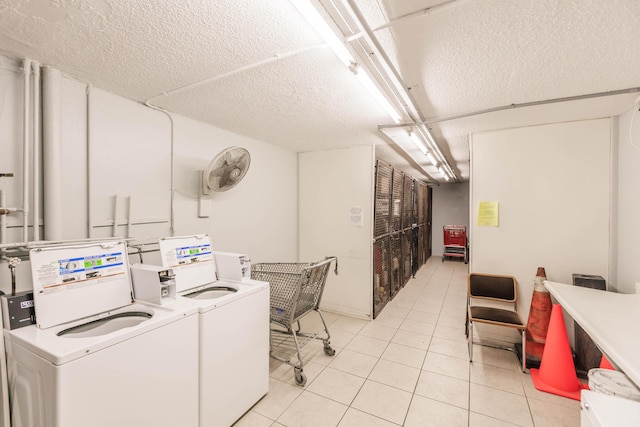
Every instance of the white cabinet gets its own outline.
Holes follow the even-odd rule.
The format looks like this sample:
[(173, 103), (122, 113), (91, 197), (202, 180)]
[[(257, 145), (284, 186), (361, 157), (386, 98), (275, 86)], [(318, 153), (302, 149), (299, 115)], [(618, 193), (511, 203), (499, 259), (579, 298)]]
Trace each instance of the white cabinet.
[(635, 427), (640, 425), (640, 402), (590, 391), (585, 390), (581, 392), (581, 427)]

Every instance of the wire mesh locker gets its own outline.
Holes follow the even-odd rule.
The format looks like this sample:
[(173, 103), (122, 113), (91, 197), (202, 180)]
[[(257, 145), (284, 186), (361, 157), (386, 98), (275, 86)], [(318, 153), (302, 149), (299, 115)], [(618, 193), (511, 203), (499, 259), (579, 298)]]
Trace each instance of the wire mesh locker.
[(393, 170), (391, 166), (379, 160), (376, 163), (376, 182), (374, 212), (374, 237), (382, 236), (390, 232), (390, 208), (391, 186)]
[(401, 272), (402, 265), (401, 258), (402, 254), (401, 249), (401, 242), (399, 233), (391, 236), (389, 241), (390, 243), (391, 263), (390, 267), (391, 283), (391, 298), (393, 299), (400, 289), (402, 282), (402, 270)]
[(373, 297), (373, 316), (375, 319), (391, 298), (391, 284), (389, 267), (390, 265), (390, 255), (389, 236), (374, 240), (373, 248), (374, 258)]

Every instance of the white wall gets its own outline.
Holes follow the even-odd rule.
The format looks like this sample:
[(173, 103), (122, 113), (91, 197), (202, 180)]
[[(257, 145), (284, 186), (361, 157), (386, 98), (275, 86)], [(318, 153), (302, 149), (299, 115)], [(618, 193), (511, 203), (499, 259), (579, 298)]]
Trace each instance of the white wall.
[(614, 176), (615, 182), (613, 193), (616, 206), (612, 220), (614, 232), (612, 243), (612, 268), (611, 287), (620, 293), (635, 293), (635, 282), (640, 282), (640, 219), (640, 115), (637, 108), (633, 108), (619, 117), (617, 131), (617, 153), (614, 153), (614, 160), (617, 164), (617, 172)]
[(445, 184), (432, 187), (432, 256), (442, 256), (444, 250), (443, 231), (443, 226), (448, 225), (465, 225), (469, 231), (469, 182), (455, 184)]
[[(478, 133), (471, 136), (471, 200), (470, 271), (510, 275), (515, 276), (519, 284), (519, 310), (526, 322), (533, 290), (533, 281), (537, 267), (545, 267), (548, 279), (565, 283), (572, 283), (572, 273), (601, 275), (607, 280), (609, 275), (609, 246), (611, 119), (602, 119)], [(499, 201), (499, 227), (478, 227), (477, 222), (479, 201)]]
[[(338, 257), (339, 267), (339, 276), (329, 275), (321, 303), (321, 309), (368, 319), (372, 314), (372, 274), (373, 186), (375, 159), (374, 146), (358, 146), (344, 149), (304, 153), (299, 154), (299, 251), (301, 261), (312, 261), (334, 255)], [(352, 207), (362, 208), (363, 216), (362, 225), (355, 225), (350, 216)]]
[[(117, 236), (126, 236), (129, 201), (133, 223), (129, 236), (154, 243), (160, 237), (170, 235), (171, 201), (171, 124), (167, 115), (138, 103), (95, 88), (91, 89), (89, 116), (90, 145), (87, 147), (87, 85), (70, 78), (62, 78), (62, 133), (63, 189), (62, 202), (64, 206), (63, 239), (75, 239), (88, 237), (87, 188), (91, 190), (92, 237), (111, 237), (115, 195), (119, 195)], [(175, 200), (173, 208), (175, 235), (210, 233), (215, 249), (246, 253), (255, 262), (277, 259), (297, 260), (297, 155), (293, 152), (173, 114), (174, 123), (174, 150)], [(0, 84), (4, 90), (4, 107), (0, 116), (2, 143), (0, 172), (15, 172), (16, 178), (0, 179), (0, 188), (7, 190), (9, 206), (21, 205), (22, 123), (22, 102), (20, 74), (9, 66), (0, 67)], [(213, 194), (205, 200), (209, 218), (198, 218), (199, 171), (207, 167), (212, 158), (222, 150), (231, 146), (240, 146), (248, 149), (252, 156), (250, 169), (242, 182), (227, 192)], [(18, 290), (31, 289), (29, 262), (22, 262), (18, 269)], [(0, 290), (10, 290), (9, 271), (4, 261), (0, 266)], [(21, 241), (21, 228), (11, 228), (7, 242)], [(160, 263), (158, 254), (149, 254), (143, 259), (148, 263)], [(10, 225), (21, 226), (20, 216), (12, 214), (9, 218)], [(88, 149), (91, 157), (88, 174), (87, 159)]]

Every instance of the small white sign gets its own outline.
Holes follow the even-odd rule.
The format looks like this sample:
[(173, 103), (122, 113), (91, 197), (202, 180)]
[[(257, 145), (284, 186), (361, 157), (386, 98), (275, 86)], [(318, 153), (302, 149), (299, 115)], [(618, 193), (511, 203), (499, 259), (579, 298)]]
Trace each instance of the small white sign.
[(360, 227), (364, 226), (363, 219), (363, 208), (359, 206), (354, 206), (350, 208), (349, 213), (350, 221), (351, 225), (358, 227)]

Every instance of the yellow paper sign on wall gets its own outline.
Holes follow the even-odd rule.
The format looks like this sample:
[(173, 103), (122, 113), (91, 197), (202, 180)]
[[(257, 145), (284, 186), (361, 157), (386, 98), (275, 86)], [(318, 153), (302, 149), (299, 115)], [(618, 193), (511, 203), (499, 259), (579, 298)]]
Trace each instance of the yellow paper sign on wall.
[(482, 201), (479, 203), (478, 220), (478, 226), (498, 226), (498, 222), (499, 204), (497, 201)]

